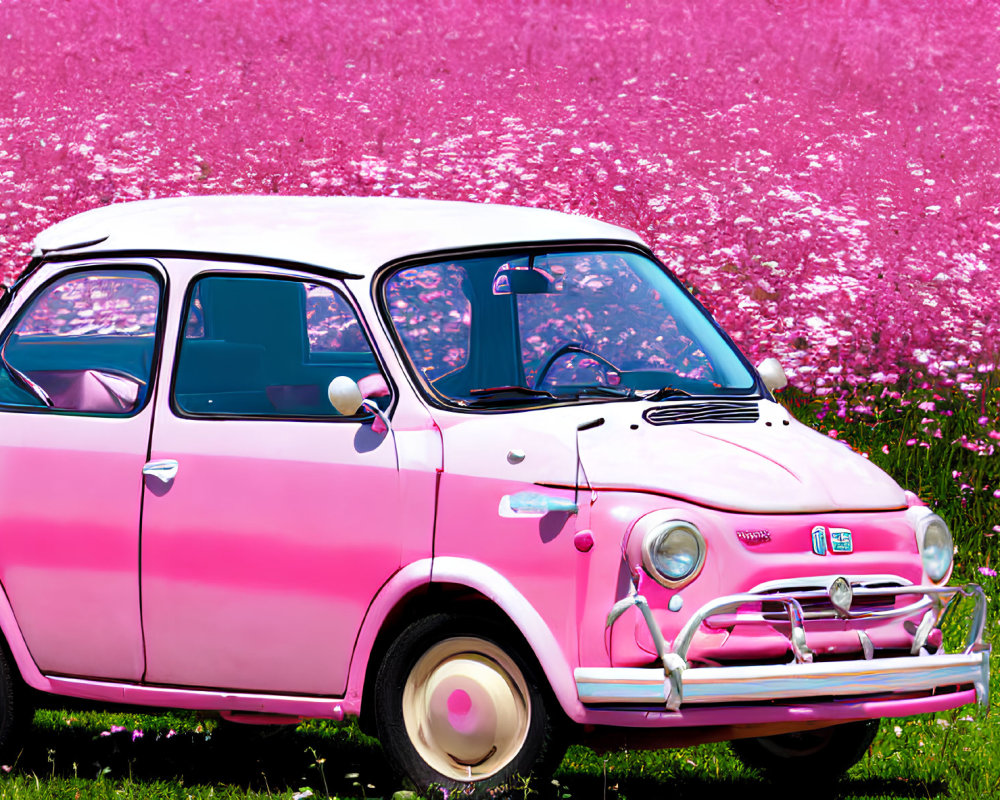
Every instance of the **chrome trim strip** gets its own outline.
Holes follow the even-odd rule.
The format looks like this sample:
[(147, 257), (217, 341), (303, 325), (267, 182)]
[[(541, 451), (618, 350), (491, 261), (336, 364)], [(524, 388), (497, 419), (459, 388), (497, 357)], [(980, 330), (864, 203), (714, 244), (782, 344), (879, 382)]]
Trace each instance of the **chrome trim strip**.
[[(932, 607), (934, 601), (926, 597), (914, 603), (897, 608), (857, 612), (850, 612), (845, 618), (832, 611), (803, 611), (803, 619), (808, 620), (824, 620), (837, 619), (860, 620), (874, 620), (917, 615)], [(704, 623), (708, 628), (725, 628), (737, 624), (760, 622), (779, 622), (787, 616), (781, 612), (758, 612), (747, 614), (715, 615)], [(793, 595), (801, 602), (803, 594)], [(864, 594), (855, 592), (855, 598)], [(881, 591), (877, 591), (873, 594), (881, 594)], [(920, 594), (915, 591), (911, 594)]]
[(773, 592), (798, 594), (794, 587), (809, 587), (825, 591), (831, 581), (838, 577), (844, 577), (854, 586), (866, 587), (871, 584), (877, 584), (890, 583), (896, 586), (914, 586), (912, 582), (899, 576), (890, 574), (860, 575), (855, 575), (843, 573), (836, 573), (827, 575), (815, 575), (802, 578), (773, 580), (761, 583), (748, 590), (749, 593), (762, 594)]
[[(988, 702), (988, 685), (989, 649), (974, 653), (950, 655), (915, 656), (855, 661), (733, 667), (688, 668), (682, 672), (682, 707), (698, 704), (734, 702), (759, 702), (812, 697), (886, 695), (896, 692), (928, 691), (936, 688), (975, 685), (980, 703)], [(580, 700), (584, 703), (664, 704), (664, 672), (657, 668), (607, 668), (577, 668), (574, 673)]]

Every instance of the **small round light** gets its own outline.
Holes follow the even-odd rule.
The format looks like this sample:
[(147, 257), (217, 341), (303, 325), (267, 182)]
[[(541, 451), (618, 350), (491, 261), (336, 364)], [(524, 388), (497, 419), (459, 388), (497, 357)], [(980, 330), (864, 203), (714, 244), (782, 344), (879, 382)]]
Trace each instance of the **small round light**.
[(828, 590), (830, 598), (832, 604), (839, 613), (844, 616), (848, 616), (853, 600), (853, 590), (849, 581), (843, 577), (837, 577), (831, 583)]
[(643, 563), (647, 572), (662, 585), (673, 588), (686, 584), (696, 576), (703, 565), (705, 554), (705, 544), (700, 532), (690, 523), (675, 520), (652, 529), (646, 536), (643, 543)]
[(923, 530), (921, 554), (924, 569), (928, 577), (935, 583), (940, 583), (948, 577), (952, 565), (953, 551), (953, 542), (949, 529), (943, 520), (935, 515), (928, 515), (923, 522)]

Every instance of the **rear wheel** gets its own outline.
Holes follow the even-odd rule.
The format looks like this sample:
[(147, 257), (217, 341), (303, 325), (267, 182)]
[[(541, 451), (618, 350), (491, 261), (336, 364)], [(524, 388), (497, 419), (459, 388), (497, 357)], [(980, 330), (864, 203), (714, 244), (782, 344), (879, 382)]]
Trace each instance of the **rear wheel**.
[(418, 621), (405, 630), (388, 651), (379, 672), (374, 696), (378, 734), (393, 764), (422, 791), (436, 787), (481, 797), (501, 787), (513, 787), (518, 776), (539, 775), (555, 767), (564, 752), (558, 745), (551, 701), (533, 662), (511, 643), (510, 633), (484, 620), (440, 614)]
[(735, 740), (730, 743), (731, 748), (744, 764), (765, 773), (772, 780), (784, 781), (805, 778), (813, 780), (833, 780), (838, 778), (862, 758), (874, 740), (879, 728), (879, 719), (842, 724), (826, 728), (774, 736)]

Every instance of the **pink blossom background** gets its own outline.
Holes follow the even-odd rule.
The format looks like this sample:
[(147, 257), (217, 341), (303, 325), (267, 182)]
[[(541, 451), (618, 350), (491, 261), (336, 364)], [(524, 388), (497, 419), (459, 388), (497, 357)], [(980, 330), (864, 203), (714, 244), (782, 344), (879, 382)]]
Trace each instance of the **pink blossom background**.
[(777, 354), (797, 386), (820, 391), (871, 379), (888, 382), (913, 369), (971, 384), (1000, 359), (1000, 4), (970, 0), (638, 0), (614, 4), (574, 0), (439, 0), (425, 3), (246, 0), (0, 0), (0, 273), (8, 281), (24, 267), (32, 239), (42, 228), (71, 214), (105, 203), (182, 194), (231, 193), (402, 195), (542, 206), (596, 217), (636, 229), (701, 298), (754, 360)]

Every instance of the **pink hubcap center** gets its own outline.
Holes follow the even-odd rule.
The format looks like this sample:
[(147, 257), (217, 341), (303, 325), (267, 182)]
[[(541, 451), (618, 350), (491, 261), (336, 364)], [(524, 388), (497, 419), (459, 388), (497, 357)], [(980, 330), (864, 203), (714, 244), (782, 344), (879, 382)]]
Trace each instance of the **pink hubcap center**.
[(473, 700), (469, 693), (463, 689), (455, 689), (449, 696), (446, 703), (449, 723), (457, 732), (467, 734), (475, 730), (479, 722), (480, 715), (475, 712)]

